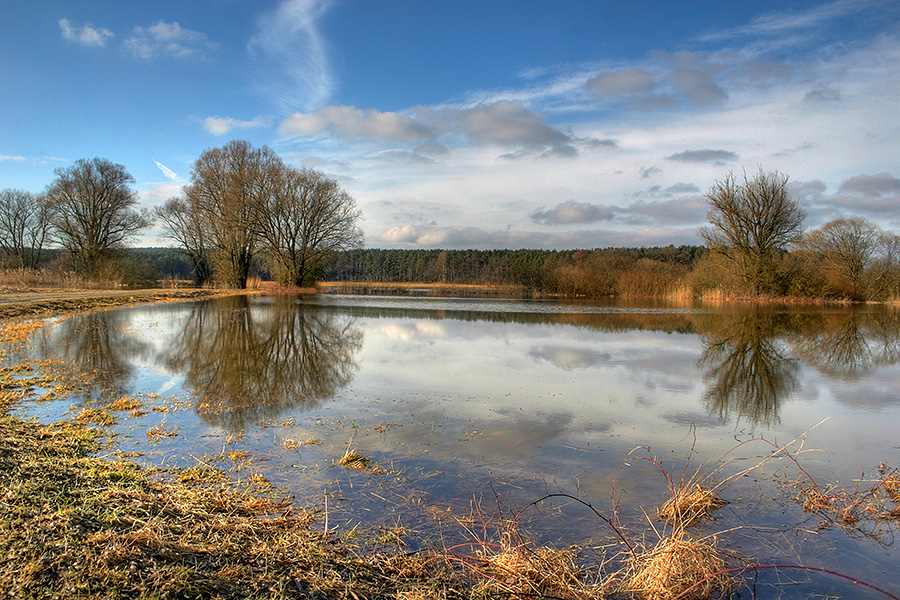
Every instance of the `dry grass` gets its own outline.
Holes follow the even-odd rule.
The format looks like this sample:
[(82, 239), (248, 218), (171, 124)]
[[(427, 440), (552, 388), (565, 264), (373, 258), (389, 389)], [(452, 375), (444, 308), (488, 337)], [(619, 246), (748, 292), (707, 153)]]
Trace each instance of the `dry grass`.
[(338, 461), (338, 465), (353, 469), (365, 471), (375, 474), (384, 474), (388, 471), (378, 465), (373, 461), (356, 450), (348, 448)]
[(676, 529), (693, 526), (726, 504), (714, 491), (706, 489), (695, 483), (686, 490), (678, 489), (666, 503), (659, 509), (658, 513), (661, 518)]
[(0, 269), (0, 287), (18, 289), (39, 287), (44, 288), (71, 289), (86, 289), (101, 286), (108, 286), (110, 282), (93, 282), (85, 279), (70, 271), (65, 271), (58, 269), (37, 269), (18, 268), (14, 269)]
[(480, 554), (480, 560), (475, 569), (481, 578), (475, 587), (476, 595), (510, 594), (520, 596), (551, 596), (578, 599), (598, 598), (598, 587), (581, 582), (581, 571), (575, 564), (576, 553), (569, 549), (559, 549), (548, 547), (535, 547), (522, 542), (512, 542), (517, 536), (503, 535), (501, 544), (493, 551), (488, 545)]
[[(28, 598), (88, 598), (99, 597), (144, 599), (181, 598), (389, 598), (396, 597), (465, 598), (470, 596), (452, 572), (444, 571), (440, 564), (415, 556), (380, 554), (363, 558), (311, 527), (315, 513), (293, 505), (257, 477), (242, 485), (208, 464), (160, 476), (129, 463), (94, 457), (104, 433), (84, 420), (72, 420), (44, 428), (10, 416), (0, 411), (0, 553), (8, 563), (0, 572), (0, 596)], [(19, 398), (8, 391), (0, 395), (4, 408)]]
[(716, 543), (693, 538), (682, 530), (677, 530), (672, 535), (661, 540), (652, 548), (631, 558), (627, 564), (621, 590), (634, 594), (639, 598), (651, 600), (701, 600), (719, 592), (724, 593), (738, 582), (724, 572), (727, 566), (724, 552), (717, 547)]

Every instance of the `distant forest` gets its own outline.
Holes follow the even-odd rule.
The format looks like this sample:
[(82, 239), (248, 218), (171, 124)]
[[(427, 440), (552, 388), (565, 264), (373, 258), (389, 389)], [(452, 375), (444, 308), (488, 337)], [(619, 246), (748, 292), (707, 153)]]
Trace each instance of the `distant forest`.
[[(319, 275), (321, 281), (378, 282), (408, 282), (507, 285), (521, 286), (534, 291), (563, 292), (568, 278), (593, 274), (593, 295), (616, 295), (618, 282), (624, 271), (651, 271), (657, 275), (665, 273), (684, 275), (693, 269), (698, 259), (709, 252), (702, 246), (670, 246), (665, 247), (596, 249), (592, 250), (451, 250), (359, 249), (335, 253)], [(183, 251), (173, 248), (135, 248), (122, 251), (124, 284), (131, 285), (166, 279), (190, 280), (192, 276), (192, 263)], [(264, 280), (272, 279), (263, 264), (256, 263), (253, 270)], [(47, 265), (60, 258), (58, 251), (46, 250), (44, 259)], [(607, 278), (599, 277), (601, 271), (606, 272)], [(575, 294), (580, 290), (567, 290)]]

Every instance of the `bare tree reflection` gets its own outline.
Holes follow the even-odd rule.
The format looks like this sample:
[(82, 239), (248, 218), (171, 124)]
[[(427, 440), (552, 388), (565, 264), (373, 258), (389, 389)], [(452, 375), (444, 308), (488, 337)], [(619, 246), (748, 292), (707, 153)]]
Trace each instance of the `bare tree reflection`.
[(782, 352), (777, 336), (785, 332), (784, 319), (779, 315), (753, 314), (742, 315), (727, 323), (718, 330), (708, 334), (700, 361), (700, 365), (708, 367), (703, 379), (708, 385), (704, 400), (709, 411), (718, 413), (722, 420), (733, 414), (745, 419), (754, 427), (762, 425), (767, 427), (779, 422), (779, 407), (782, 401), (797, 389), (799, 364)]
[(78, 382), (79, 389), (75, 396), (80, 396), (83, 401), (110, 401), (127, 394), (130, 387), (128, 383), (134, 372), (132, 358), (148, 354), (149, 347), (127, 332), (127, 322), (121, 310), (92, 312), (71, 316), (59, 323), (37, 342), (38, 353), (42, 358), (62, 361), (71, 372), (71, 377)]
[(881, 367), (900, 361), (900, 315), (896, 312), (866, 312), (852, 310), (847, 312), (823, 315), (814, 328), (810, 328), (791, 338), (791, 347), (797, 357), (829, 376), (852, 379), (871, 373)]
[(350, 383), (357, 368), (354, 356), (362, 346), (362, 333), (353, 319), (307, 308), (288, 297), (275, 298), (270, 305), (251, 307), (247, 296), (234, 296), (195, 304), (181, 334), (173, 342), (163, 361), (170, 369), (185, 374), (186, 384), (198, 397), (198, 412), (205, 421), (233, 430), (277, 416), (289, 408), (309, 409)]

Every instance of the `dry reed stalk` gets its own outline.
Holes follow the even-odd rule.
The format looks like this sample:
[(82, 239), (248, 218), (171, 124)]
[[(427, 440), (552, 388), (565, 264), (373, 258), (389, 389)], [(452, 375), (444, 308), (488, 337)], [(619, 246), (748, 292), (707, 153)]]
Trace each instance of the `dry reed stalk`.
[(707, 598), (716, 592), (725, 592), (735, 584), (737, 580), (725, 573), (726, 565), (723, 552), (714, 543), (692, 538), (680, 529), (670, 536), (659, 541), (653, 548), (630, 559), (626, 565), (627, 573), (622, 585), (623, 591), (635, 594), (639, 598), (651, 600), (698, 600)]

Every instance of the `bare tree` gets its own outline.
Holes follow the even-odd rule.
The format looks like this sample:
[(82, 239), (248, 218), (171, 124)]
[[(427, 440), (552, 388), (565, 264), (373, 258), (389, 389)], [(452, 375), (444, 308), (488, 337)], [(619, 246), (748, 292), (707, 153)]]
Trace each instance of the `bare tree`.
[(5, 189), (0, 192), (0, 248), (5, 256), (8, 266), (34, 269), (38, 267), (44, 246), (49, 238), (52, 211), (45, 196), (34, 195), (29, 192), (15, 189)]
[(76, 269), (88, 277), (95, 277), (103, 263), (111, 256), (111, 250), (122, 246), (150, 223), (147, 210), (139, 211), (134, 207), (138, 204), (137, 195), (129, 186), (135, 181), (123, 166), (102, 158), (80, 159), (72, 167), (56, 169), (56, 179), (48, 186), (46, 194), (53, 211), (53, 236), (72, 256)]
[(267, 260), (278, 282), (284, 285), (304, 286), (310, 283), (332, 252), (362, 247), (362, 233), (356, 224), (361, 214), (354, 201), (335, 181), (328, 179), (319, 171), (280, 166), (276, 186), (259, 213), (259, 229)]
[(761, 170), (752, 180), (745, 175), (743, 184), (738, 184), (733, 174), (729, 174), (724, 181), (719, 181), (707, 192), (706, 197), (709, 208), (708, 217), (711, 226), (700, 231), (709, 249), (725, 257), (736, 265), (743, 280), (755, 294), (775, 291), (779, 259), (789, 246), (800, 239), (805, 214), (787, 192), (788, 177), (777, 172), (766, 173)]
[(272, 192), (273, 183), (272, 168), (282, 164), (280, 158), (266, 147), (255, 149), (246, 141), (233, 140), (221, 148), (214, 148), (205, 150), (193, 165), (190, 184), (185, 187), (184, 192), (192, 211), (196, 213), (200, 226), (208, 233), (218, 277), (226, 284), (238, 288), (246, 288), (252, 260), (258, 244), (257, 220), (260, 206)]
[(873, 290), (874, 281), (867, 281), (867, 275), (874, 275), (869, 268), (879, 253), (883, 238), (883, 234), (878, 226), (864, 218), (855, 217), (834, 220), (817, 229), (810, 231), (804, 237), (799, 248), (813, 253), (817, 260), (817, 265), (827, 274), (834, 291), (855, 300), (867, 299)]
[(195, 283), (203, 285), (212, 279), (212, 267), (209, 254), (210, 243), (199, 214), (184, 197), (172, 197), (161, 206), (157, 207), (154, 214), (163, 224), (166, 236), (178, 243), (190, 259), (193, 269)]

